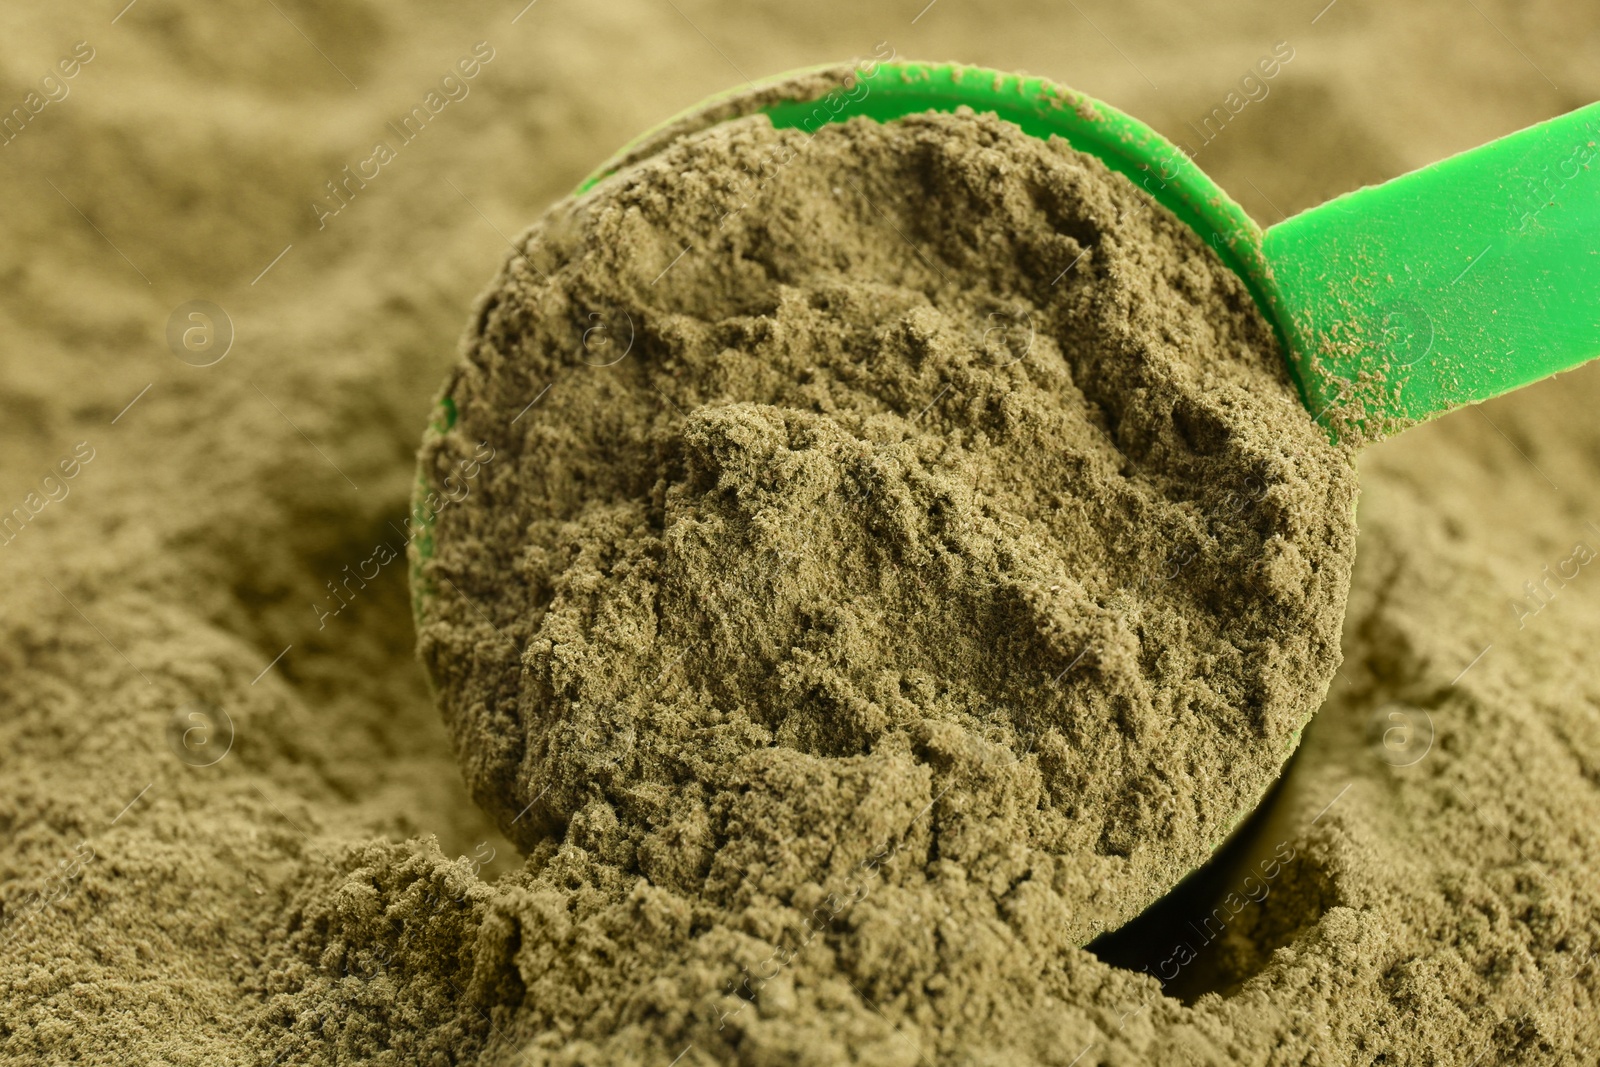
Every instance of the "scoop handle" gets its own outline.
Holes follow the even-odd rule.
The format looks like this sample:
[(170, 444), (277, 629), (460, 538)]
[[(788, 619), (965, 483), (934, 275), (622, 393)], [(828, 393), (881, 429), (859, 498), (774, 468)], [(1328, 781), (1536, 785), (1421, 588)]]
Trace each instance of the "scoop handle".
[(1600, 107), (1598, 102), (1373, 187), (1349, 193), (1273, 226), (1262, 237), (1279, 313), (1310, 411), (1342, 436), (1353, 427), (1370, 437), (1483, 400), (1600, 356)]

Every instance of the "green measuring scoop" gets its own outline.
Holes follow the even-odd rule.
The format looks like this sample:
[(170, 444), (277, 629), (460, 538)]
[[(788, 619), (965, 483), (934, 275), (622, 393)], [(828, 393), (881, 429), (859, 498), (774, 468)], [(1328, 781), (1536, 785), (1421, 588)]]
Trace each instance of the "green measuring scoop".
[[(1139, 121), (1095, 99), (1040, 78), (954, 64), (870, 62), (798, 70), (710, 98), (638, 137), (580, 184), (577, 195), (682, 137), (733, 118), (764, 112), (775, 126), (809, 131), (861, 115), (881, 122), (924, 111), (990, 111), (1036, 137), (1058, 136), (1126, 176), (1201, 236), (1244, 281), (1283, 344), (1290, 373), (1308, 410), (1334, 440), (1368, 441), (1467, 404), (1479, 402), (1600, 356), (1600, 166), (1600, 102), (1383, 183), (1341, 196), (1263, 230), (1181, 150)], [(432, 516), (422, 503), (430, 488), (420, 469), (413, 511), (419, 526), (412, 574), (415, 611), (420, 624), (427, 595), (419, 563), (432, 555)], [(456, 422), (453, 400), (444, 396), (427, 432), (444, 433)]]
[(775, 126), (806, 130), (862, 115), (882, 122), (922, 111), (988, 111), (1038, 137), (1058, 136), (1132, 180), (1201, 236), (1247, 284), (1265, 317), (1276, 327), (1304, 405), (1334, 438), (1372, 439), (1463, 405), (1479, 402), (1600, 356), (1600, 166), (1600, 104), (1590, 105), (1378, 185), (1359, 189), (1262, 230), (1183, 151), (1137, 120), (1095, 99), (1040, 78), (954, 64), (872, 63), (796, 71), (709, 99), (637, 139), (581, 185), (579, 192), (682, 135), (743, 114), (765, 113)]

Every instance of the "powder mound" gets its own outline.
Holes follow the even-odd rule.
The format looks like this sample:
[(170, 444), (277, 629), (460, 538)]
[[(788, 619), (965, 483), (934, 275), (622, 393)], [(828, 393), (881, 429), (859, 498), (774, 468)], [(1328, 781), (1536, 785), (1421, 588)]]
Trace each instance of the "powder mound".
[[(474, 796), (524, 849), (560, 838), (652, 883), (724, 906), (838, 879), (892, 848), (990, 885), (998, 900), (1027, 878), (1047, 886), (1078, 943), (1132, 915), (1206, 857), (1275, 776), (1333, 676), (1354, 548), (1355, 471), (1299, 406), (1270, 331), (1242, 285), (1184, 225), (1094, 159), (990, 117), (967, 112), (825, 126), (811, 135), (747, 117), (687, 137), (543, 217), (484, 297), (447, 390), (457, 421), (423, 445), (423, 481), (440, 496), (434, 556), (423, 563), (420, 645)], [(467, 488), (449, 476), (487, 443), (495, 456)]]
[(285, 939), (270, 946), (254, 993), (263, 1003), (253, 1023), (277, 1047), (275, 1062), (456, 1063), (458, 1049), (478, 1046), (494, 1024), (490, 1012), (518, 1001), (522, 993), (510, 969), (496, 924), (484, 920), (493, 895), (464, 860), (450, 863), (431, 838), (403, 843), (375, 842), (353, 847), (329, 871), (306, 875), (287, 912)]

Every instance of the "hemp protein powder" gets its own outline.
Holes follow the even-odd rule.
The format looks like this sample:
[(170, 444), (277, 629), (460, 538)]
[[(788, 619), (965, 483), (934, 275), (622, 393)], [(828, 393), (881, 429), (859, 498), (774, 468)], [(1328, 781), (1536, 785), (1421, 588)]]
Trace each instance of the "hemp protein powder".
[[(433, 490), (485, 441), (495, 450), (465, 498), (437, 515), (433, 556), (421, 562), (420, 646), (472, 794), (531, 858), (529, 880), (568, 912), (641, 909), (617, 959), (558, 949), (556, 920), (546, 966), (575, 1002), (548, 1008), (551, 1030), (619, 1049), (683, 1039), (799, 1049), (821, 1039), (856, 1057), (837, 995), (921, 1000), (951, 1024), (1009, 993), (983, 974), (1030, 970), (1048, 989), (1054, 956), (1128, 920), (1202, 862), (1274, 779), (1333, 677), (1354, 549), (1355, 468), (1299, 405), (1272, 334), (1241, 283), (1190, 230), (1095, 159), (965, 111), (783, 131), (754, 116), (691, 133), (536, 223), (484, 297), (446, 390), (457, 419), (423, 445), (422, 474)], [(669, 983), (649, 1011), (627, 997), (658, 978)]]

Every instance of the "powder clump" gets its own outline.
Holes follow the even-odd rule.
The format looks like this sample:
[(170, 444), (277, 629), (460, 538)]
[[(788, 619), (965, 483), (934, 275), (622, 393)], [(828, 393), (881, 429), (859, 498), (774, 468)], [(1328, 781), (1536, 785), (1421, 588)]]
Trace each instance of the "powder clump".
[[(714, 1045), (779, 1012), (784, 1049), (825, 1032), (843, 1055), (865, 1055), (842, 1018), (885, 998), (955, 998), (977, 1013), (1008, 992), (950, 954), (1029, 958), (1035, 981), (1050, 982), (1052, 957), (1129, 918), (1200, 862), (1273, 779), (1334, 674), (1354, 546), (1355, 471), (1298, 404), (1271, 333), (1243, 287), (1189, 230), (1096, 160), (993, 118), (965, 112), (828, 126), (811, 135), (744, 118), (693, 135), (546, 214), (485, 296), (447, 389), (456, 422), (423, 446), (424, 482), (450, 494), (445, 475), (487, 441), (496, 456), (463, 502), (440, 513), (420, 611), (421, 647), (474, 796), (530, 855), (529, 883), (600, 909), (655, 909), (638, 946), (696, 1007), (637, 1023), (665, 1045), (693, 1031)], [(596, 998), (625, 976), (567, 974), (583, 960), (555, 953), (549, 966)], [(594, 1038), (632, 1041), (590, 1004)], [(784, 962), (755, 986), (735, 975), (766, 958)]]

